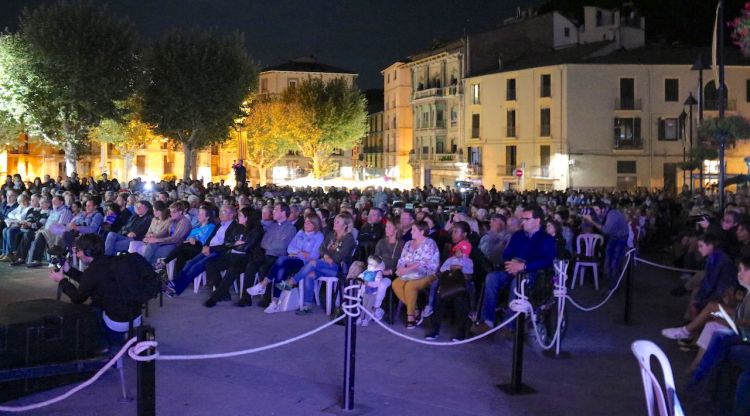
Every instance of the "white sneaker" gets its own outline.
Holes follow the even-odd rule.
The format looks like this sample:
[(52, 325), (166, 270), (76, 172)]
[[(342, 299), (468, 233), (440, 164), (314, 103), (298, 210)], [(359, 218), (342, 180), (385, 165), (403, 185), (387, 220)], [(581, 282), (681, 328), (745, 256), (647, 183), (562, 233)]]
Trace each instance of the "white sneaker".
[(375, 319), (379, 321), (382, 320), (383, 317), (385, 312), (384, 311), (382, 308), (377, 308), (375, 312)]
[(246, 292), (251, 296), (259, 296), (265, 294), (266, 288), (265, 286), (264, 286), (260, 283), (257, 284), (247, 289)]
[(432, 315), (433, 313), (433, 308), (430, 306), (426, 306), (423, 312), (422, 313), (422, 318), (426, 318)]
[(687, 331), (685, 327), (668, 328), (662, 330), (662, 335), (667, 338), (675, 340), (682, 340), (691, 338), (691, 333)]
[(269, 314), (271, 314), (279, 312), (279, 305), (276, 303), (271, 302), (269, 305), (264, 311), (264, 313)]
[(359, 325), (363, 327), (367, 327), (369, 324), (370, 320), (369, 316), (364, 318), (363, 318), (359, 324)]

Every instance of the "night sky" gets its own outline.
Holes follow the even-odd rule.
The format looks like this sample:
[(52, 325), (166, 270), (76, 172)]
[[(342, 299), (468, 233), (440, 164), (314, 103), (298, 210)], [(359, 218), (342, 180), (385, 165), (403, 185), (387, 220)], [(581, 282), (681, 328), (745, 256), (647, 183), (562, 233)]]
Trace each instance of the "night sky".
[[(262, 66), (273, 65), (302, 55), (315, 54), (322, 62), (359, 72), (359, 88), (382, 88), (381, 70), (396, 60), (427, 48), (436, 39), (452, 39), (460, 36), (465, 31), (473, 32), (497, 26), (504, 18), (515, 15), (516, 7), (540, 4), (538, 0), (277, 0), (94, 0), (95, 4), (107, 3), (114, 14), (126, 16), (134, 23), (143, 41), (158, 37), (173, 28), (210, 27), (244, 32), (248, 48), (253, 58)], [(0, 26), (16, 30), (19, 12), (25, 7), (33, 8), (44, 2), (40, 0), (0, 0)]]

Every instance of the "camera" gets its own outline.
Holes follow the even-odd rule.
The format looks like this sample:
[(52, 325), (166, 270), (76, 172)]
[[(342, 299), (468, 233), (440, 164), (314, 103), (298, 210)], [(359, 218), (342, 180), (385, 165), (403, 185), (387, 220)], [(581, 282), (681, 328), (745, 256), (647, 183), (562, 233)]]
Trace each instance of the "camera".
[(64, 265), (67, 259), (67, 251), (64, 247), (60, 246), (54, 246), (48, 249), (49, 260), (49, 264), (54, 268), (56, 272), (60, 271)]

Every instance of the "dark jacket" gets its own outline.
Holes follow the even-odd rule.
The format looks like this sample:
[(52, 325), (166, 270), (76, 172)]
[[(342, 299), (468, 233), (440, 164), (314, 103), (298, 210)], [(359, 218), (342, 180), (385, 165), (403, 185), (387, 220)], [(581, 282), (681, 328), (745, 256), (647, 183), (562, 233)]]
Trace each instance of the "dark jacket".
[(217, 253), (221, 254), (230, 250), (236, 241), (240, 241), (245, 235), (245, 227), (235, 221), (232, 221), (227, 228), (225, 232), (223, 244), (220, 245), (210, 246), (211, 241), (219, 230), (221, 226), (215, 227), (206, 244), (209, 244), (209, 249), (211, 253)]
[(529, 237), (524, 230), (519, 230), (513, 234), (503, 254), (503, 260), (508, 261), (515, 259), (525, 260), (526, 266), (526, 271), (531, 273), (552, 267), (556, 254), (556, 246), (555, 239), (548, 234), (544, 230), (539, 230)]
[(73, 303), (81, 304), (91, 297), (91, 303), (104, 311), (112, 320), (120, 322), (127, 322), (138, 316), (141, 311), (140, 306), (128, 306), (113, 276), (112, 264), (117, 257), (103, 256), (97, 256), (83, 272), (73, 268), (66, 273), (67, 277), (79, 283), (77, 287), (67, 279), (63, 279), (59, 284), (66, 295), (70, 298)]
[(153, 217), (149, 214), (147, 214), (142, 217), (136, 214), (132, 214), (128, 222), (120, 231), (120, 234), (126, 235), (132, 231), (135, 235), (134, 240), (139, 241), (143, 239), (150, 226)]
[(737, 284), (737, 270), (734, 263), (728, 255), (723, 250), (715, 250), (713, 254), (706, 259), (705, 275), (694, 301), (694, 304), (699, 310), (706, 306), (710, 301), (718, 301), (722, 299), (727, 290), (733, 287)]
[(339, 264), (343, 261), (350, 263), (356, 243), (355, 239), (351, 233), (347, 233), (341, 241), (336, 241), (335, 235), (332, 231), (325, 239), (320, 250), (321, 258), (325, 255), (330, 256), (335, 264)]

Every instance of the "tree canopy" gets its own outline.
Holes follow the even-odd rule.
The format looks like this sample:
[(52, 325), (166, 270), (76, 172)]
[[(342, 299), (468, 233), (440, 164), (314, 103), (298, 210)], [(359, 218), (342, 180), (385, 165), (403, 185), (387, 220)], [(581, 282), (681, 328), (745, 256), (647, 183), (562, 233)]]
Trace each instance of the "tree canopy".
[(367, 132), (367, 124), (366, 101), (364, 95), (355, 87), (350, 85), (345, 79), (340, 78), (325, 82), (319, 79), (313, 79), (304, 81), (298, 85), (288, 88), (283, 95), (284, 101), (298, 106), (304, 111), (310, 125), (316, 127), (305, 132), (304, 136), (296, 143), (302, 155), (312, 159), (313, 177), (320, 178), (331, 172), (330, 154), (336, 149), (348, 150), (355, 146)]
[(0, 42), (0, 111), (10, 115), (16, 122), (24, 125), (30, 134), (65, 150), (67, 174), (74, 171), (79, 149), (87, 143), (89, 130), (105, 118), (119, 120), (122, 115), (117, 103), (126, 99), (133, 92), (137, 73), (136, 41), (132, 25), (125, 21), (115, 19), (105, 7), (94, 7), (89, 2), (75, 1), (59, 1), (22, 14), (19, 33), (2, 35)]
[(222, 36), (212, 30), (195, 30), (172, 32), (154, 44), (145, 57), (145, 65), (148, 79), (142, 92), (141, 115), (143, 121), (154, 127), (156, 133), (182, 143), (185, 153), (185, 167), (183, 175), (185, 179), (196, 176), (194, 158), (198, 149), (226, 140), (235, 120), (241, 117), (242, 103), (255, 86), (257, 71), (246, 51), (242, 35)]

